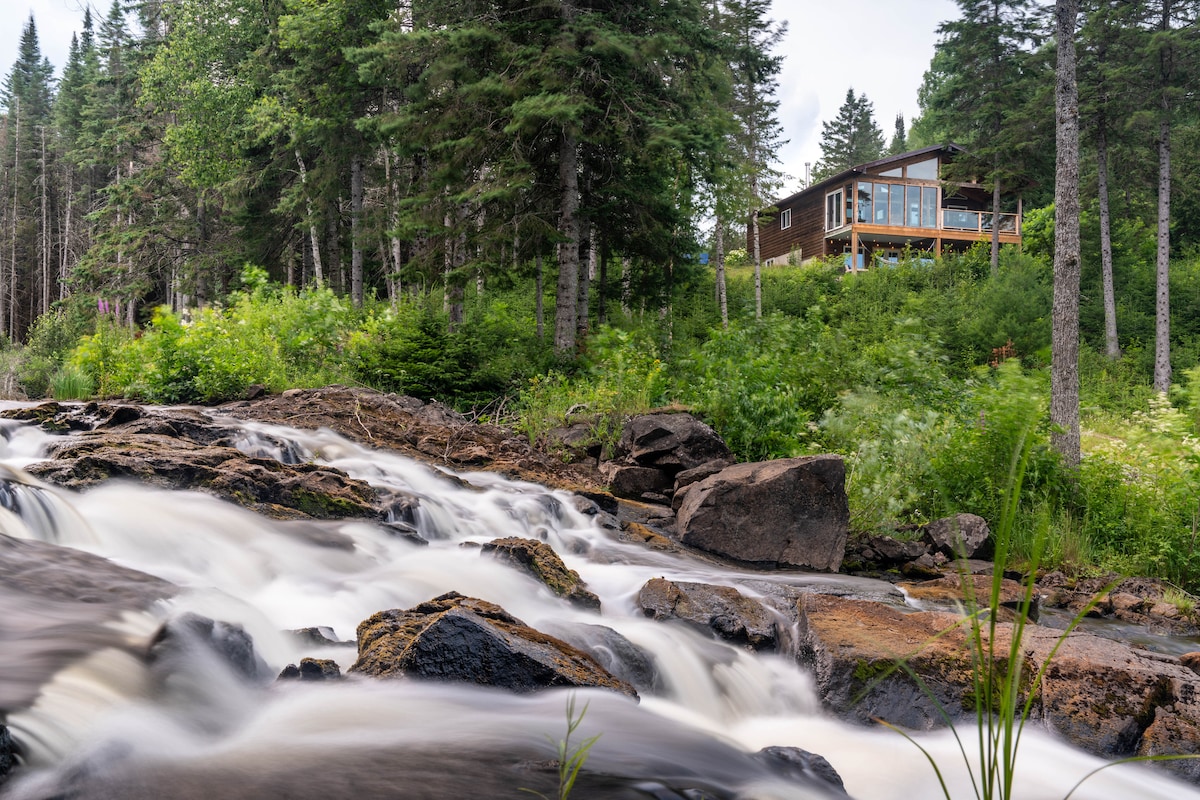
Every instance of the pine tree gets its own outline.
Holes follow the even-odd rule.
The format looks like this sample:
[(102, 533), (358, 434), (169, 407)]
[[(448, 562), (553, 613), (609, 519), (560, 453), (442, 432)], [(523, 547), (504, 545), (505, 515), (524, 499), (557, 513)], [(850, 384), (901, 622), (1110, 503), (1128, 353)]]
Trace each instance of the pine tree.
[(18, 56), (0, 91), (0, 101), (5, 109), (8, 147), (4, 155), (5, 170), (9, 176), (7, 191), (3, 199), (7, 220), (8, 253), (0, 254), (0, 332), (12, 338), (21, 336), (49, 295), (47, 270), (52, 262), (50, 221), (52, 156), (49, 146), (48, 129), (52, 123), (53, 68), (41, 53), (35, 21), (31, 14), (22, 31)]
[[(933, 62), (936, 71), (927, 77), (927, 87), (923, 87), (922, 126), (965, 146), (970, 157), (957, 160), (947, 177), (980, 178), (993, 190), (992, 246), (992, 270), (998, 269), (1000, 200), (1003, 187), (1027, 180), (1030, 160), (1039, 150), (1039, 138), (1027, 124), (1026, 113), (1035, 94), (1038, 74), (1031, 61), (1031, 52), (1040, 35), (1031, 0), (957, 0), (961, 17), (939, 27), (942, 38)], [(1035, 104), (1037, 118), (1045, 117), (1039, 103)]]
[(896, 115), (893, 136), (887, 150), (887, 155), (894, 155), (902, 153), (907, 150), (907, 139), (904, 114), (901, 112)]
[(853, 166), (875, 160), (882, 156), (884, 151), (884, 136), (874, 119), (874, 107), (864, 94), (856, 95), (851, 87), (835, 119), (822, 123), (821, 158), (814, 170), (814, 181), (821, 181)]

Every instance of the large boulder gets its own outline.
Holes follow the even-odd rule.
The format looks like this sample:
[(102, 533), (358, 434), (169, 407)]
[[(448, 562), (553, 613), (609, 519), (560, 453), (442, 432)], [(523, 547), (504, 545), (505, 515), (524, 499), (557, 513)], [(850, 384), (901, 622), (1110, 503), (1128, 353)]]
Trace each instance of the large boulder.
[(923, 539), (934, 549), (951, 558), (990, 558), (993, 547), (988, 524), (983, 518), (973, 514), (961, 513), (953, 516), (937, 520), (926, 525), (922, 530)]
[(734, 465), (690, 486), (678, 512), (676, 524), (679, 537), (684, 544), (740, 561), (771, 567), (797, 567), (837, 572), (844, 555), (848, 533), (849, 513), (845, 485), (845, 469), (841, 456), (823, 455)]
[(605, 688), (636, 697), (634, 688), (602, 668), (593, 657), (569, 644), (527, 626), (495, 604), (451, 592), (407, 610), (390, 610), (377, 613), (358, 625), (358, 658), (349, 671), (376, 677), (408, 676), (467, 682), (528, 692), (543, 688), (564, 686)]
[(633, 417), (624, 427), (618, 448), (634, 463), (641, 466), (661, 468), (673, 476), (679, 472), (697, 467), (714, 460), (732, 460), (731, 450), (712, 428), (688, 413), (656, 413)]
[(481, 552), (490, 554), (529, 573), (543, 583), (557, 595), (577, 605), (594, 610), (600, 610), (600, 599), (589, 590), (577, 572), (568, 568), (550, 546), (543, 542), (517, 537), (507, 537), (484, 543)]
[(656, 619), (677, 619), (731, 642), (744, 645), (756, 650), (774, 650), (777, 643), (777, 629), (774, 617), (763, 605), (745, 596), (732, 587), (668, 580), (664, 578), (656, 578), (647, 582), (639, 592), (637, 601), (645, 616)]

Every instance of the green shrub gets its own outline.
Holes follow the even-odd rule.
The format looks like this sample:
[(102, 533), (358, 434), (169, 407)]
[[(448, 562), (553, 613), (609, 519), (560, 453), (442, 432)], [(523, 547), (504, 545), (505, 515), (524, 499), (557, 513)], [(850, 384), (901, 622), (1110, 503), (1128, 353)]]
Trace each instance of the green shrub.
[(18, 382), (27, 396), (33, 398), (43, 397), (51, 393), (53, 376), (58, 372), (82, 336), (95, 329), (94, 310), (88, 301), (86, 312), (82, 301), (60, 306), (36, 319), (29, 332), (17, 371)]
[(596, 442), (610, 446), (618, 441), (625, 421), (631, 416), (648, 411), (666, 400), (667, 385), (664, 367), (650, 331), (644, 329), (632, 332), (611, 328), (603, 328), (588, 338), (585, 358), (577, 371), (552, 370), (545, 375), (532, 377), (520, 393), (521, 420), (518, 427), (534, 443), (541, 442), (547, 430), (567, 424), (575, 415), (592, 421)]

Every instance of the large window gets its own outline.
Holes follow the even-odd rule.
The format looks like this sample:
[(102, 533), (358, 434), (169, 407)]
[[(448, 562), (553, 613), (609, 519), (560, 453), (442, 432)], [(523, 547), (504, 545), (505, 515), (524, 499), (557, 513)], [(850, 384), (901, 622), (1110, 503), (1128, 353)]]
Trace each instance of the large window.
[(785, 230), (791, 227), (791, 209), (785, 209), (780, 212), (779, 222), (780, 220), (780, 229)]
[(935, 158), (912, 164), (907, 167), (907, 178), (914, 180), (938, 180), (938, 160)]
[(856, 222), (871, 222), (872, 218), (872, 184), (868, 183), (859, 183), (857, 186), (857, 209)]
[(844, 193), (842, 189), (839, 189), (826, 195), (826, 207), (825, 230), (830, 231), (843, 227), (844, 223), (843, 208), (844, 210)]
[(908, 227), (920, 227), (921, 221), (921, 186), (905, 186), (906, 206), (904, 225)]
[(922, 187), (921, 214), (921, 226), (927, 228), (937, 228), (937, 187)]
[(874, 184), (874, 224), (884, 225), (888, 225), (889, 203), (890, 189), (889, 184)]

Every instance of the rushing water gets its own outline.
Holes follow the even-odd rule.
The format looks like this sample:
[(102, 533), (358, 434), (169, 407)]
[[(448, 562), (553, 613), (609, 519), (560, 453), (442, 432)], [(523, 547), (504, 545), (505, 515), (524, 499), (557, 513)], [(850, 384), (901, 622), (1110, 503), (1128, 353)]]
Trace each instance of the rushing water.
[[(845, 725), (821, 713), (808, 676), (788, 657), (750, 653), (682, 627), (646, 620), (634, 605), (638, 589), (653, 576), (747, 587), (754, 574), (617, 542), (566, 495), (480, 473), (454, 476), (398, 455), (362, 448), (334, 434), (246, 424), (240, 441), (247, 452), (326, 463), (390, 492), (420, 498), (408, 520), (429, 545), (425, 546), (363, 521), (328, 524), (274, 522), (209, 496), (114, 482), (81, 494), (52, 490), (10, 471), (3, 484), (0, 514), (0, 530), (13, 537), (42, 540), (96, 554), (178, 585), (183, 592), (148, 611), (105, 618), (86, 605), (55, 607), (0, 589), (1, 647), (20, 649), (40, 621), (61, 651), (89, 653), (45, 675), (35, 705), (7, 719), (30, 768), (0, 794), (3, 798), (45, 798), (71, 787), (78, 797), (520, 797), (522, 776), (487, 755), (515, 749), (546, 760), (565, 727), (565, 692), (518, 696), (500, 690), (403, 680), (249, 685), (216, 662), (182, 664), (165, 679), (150, 672), (137, 654), (165, 619), (190, 611), (243, 626), (273, 673), (305, 656), (335, 659), (344, 670), (355, 660), (353, 647), (307, 645), (286, 630), (325, 625), (341, 640), (353, 640), (357, 623), (381, 609), (406, 608), (451, 590), (497, 603), (536, 629), (557, 632), (607, 625), (651, 655), (659, 677), (638, 703), (605, 691), (577, 691), (579, 705), (589, 704), (578, 736), (601, 735), (589, 756), (588, 770), (686, 780), (697, 775), (731, 795), (762, 798), (819, 797), (810, 787), (765, 780), (746, 755), (770, 745), (795, 746), (824, 755), (840, 773), (851, 796), (863, 800), (933, 798), (941, 795), (933, 770), (914, 746), (895, 733)], [(545, 539), (602, 600), (600, 615), (568, 605), (530, 577), (468, 546), (511, 535)], [(1023, 741), (1018, 798), (1060, 798), (1100, 761), (1034, 732)], [(1121, 765), (1088, 781), (1075, 798), (1200, 798), (1200, 791), (1144, 767)], [(940, 765), (955, 797), (974, 796), (952, 738), (943, 732), (919, 737)], [(39, 458), (47, 437), (31, 427), (9, 427), (5, 432), (0, 468), (13, 471)], [(770, 575), (796, 583), (833, 581), (829, 576)]]

